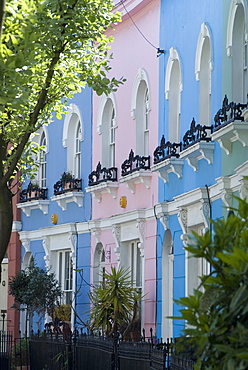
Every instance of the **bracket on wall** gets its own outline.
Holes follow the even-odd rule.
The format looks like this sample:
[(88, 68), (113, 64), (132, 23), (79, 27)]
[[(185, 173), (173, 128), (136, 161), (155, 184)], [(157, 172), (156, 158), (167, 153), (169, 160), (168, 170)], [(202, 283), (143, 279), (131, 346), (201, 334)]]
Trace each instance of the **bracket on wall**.
[(102, 198), (102, 194), (107, 193), (111, 195), (113, 199), (116, 199), (117, 195), (117, 192), (119, 185), (118, 183), (114, 183), (110, 181), (106, 181), (99, 184), (98, 185), (90, 186), (85, 189), (87, 193), (91, 193), (95, 199), (99, 202), (101, 202)]
[(84, 193), (80, 191), (81, 192), (76, 192), (70, 191), (72, 192), (69, 192), (61, 194), (51, 197), (52, 202), (53, 201), (56, 201), (60, 208), (64, 211), (67, 209), (67, 203), (73, 202), (77, 204), (80, 207), (84, 206), (83, 205), (83, 201)]
[(198, 164), (199, 160), (204, 159), (209, 163), (207, 164), (212, 164), (213, 162), (214, 143), (212, 142), (199, 142), (195, 144), (182, 151), (180, 154), (180, 158), (184, 159), (183, 158), (187, 160), (188, 164), (192, 167), (194, 171), (198, 171)]
[(49, 200), (35, 200), (26, 202), (22, 203), (18, 203), (17, 205), (17, 208), (19, 208), (25, 213), (27, 217), (30, 217), (31, 213), (31, 210), (38, 209), (40, 209), (43, 213), (44, 214), (48, 214), (48, 206), (50, 202)]
[(182, 177), (182, 169), (184, 162), (184, 160), (175, 158), (169, 158), (152, 166), (151, 168), (153, 172), (157, 172), (159, 176), (165, 183), (169, 182), (169, 173), (173, 173), (177, 175), (178, 179)]
[(130, 173), (130, 174), (120, 178), (119, 182), (121, 183), (125, 183), (128, 189), (134, 194), (136, 190), (136, 185), (139, 184), (144, 184), (144, 186), (148, 189), (150, 188), (150, 184), (152, 175), (150, 171), (144, 171), (140, 170), (140, 171)]

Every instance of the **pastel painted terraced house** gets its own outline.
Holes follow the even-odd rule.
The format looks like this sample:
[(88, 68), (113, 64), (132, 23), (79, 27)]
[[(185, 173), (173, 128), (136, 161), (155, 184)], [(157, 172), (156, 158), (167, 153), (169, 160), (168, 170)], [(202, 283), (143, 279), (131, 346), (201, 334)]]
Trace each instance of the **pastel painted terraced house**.
[(202, 235), (208, 228), (212, 232), (209, 220), (225, 216), (232, 205), (232, 193), (245, 197), (246, 193), (246, 182), (243, 178), (247, 173), (247, 80), (247, 1), (192, 1), (176, 2), (161, 1), (161, 47), (167, 51), (160, 59), (159, 116), (159, 144), (154, 153), (154, 162), (152, 169), (160, 176), (158, 198), (159, 202), (156, 206), (156, 213), (161, 221), (158, 225), (157, 270), (157, 335), (163, 337), (178, 336), (185, 325), (181, 320), (173, 320), (166, 318), (171, 315), (179, 316), (178, 307), (172, 300), (192, 294), (194, 290), (200, 288), (200, 275), (210, 272), (211, 267), (201, 260), (193, 258), (184, 250), (192, 230)]
[[(128, 80), (115, 92), (99, 97), (86, 88), (69, 103), (68, 113), (61, 122), (57, 120), (42, 128), (33, 139), (44, 146), (37, 178), (37, 184), (25, 184), (17, 207), (22, 210), (22, 229), (19, 233), (22, 246), (22, 267), (26, 267), (33, 255), (37, 265), (54, 271), (64, 291), (63, 303), (72, 303), (72, 327), (83, 325), (74, 312), (85, 322), (89, 305), (88, 293), (91, 286), (100, 282), (102, 272), (109, 271), (111, 266), (130, 268), (134, 283), (146, 298), (140, 303), (140, 321), (148, 337), (151, 329), (158, 338), (178, 337), (186, 322), (167, 318), (180, 312), (173, 300), (193, 293), (199, 286), (199, 276), (210, 271), (211, 267), (203, 261), (193, 258), (184, 250), (192, 231), (202, 234), (211, 228), (210, 218), (215, 219), (227, 216), (231, 206), (235, 205), (232, 195), (247, 196), (247, 181), (243, 177), (248, 175), (247, 149), (248, 143), (247, 78), (248, 0), (195, 0), (175, 2), (163, 0), (126, 0), (114, 2), (114, 10), (122, 13), (122, 21), (107, 33), (114, 36), (110, 77), (124, 77)], [(33, 329), (37, 328), (34, 318)]]
[[(19, 234), (22, 245), (22, 268), (28, 267), (32, 255), (38, 266), (55, 273), (63, 291), (62, 304), (72, 304), (71, 317), (72, 328), (83, 324), (75, 315), (76, 311), (81, 320), (86, 320), (86, 312), (89, 308), (89, 300), (88, 296), (90, 280), (90, 235), (88, 225), (91, 215), (91, 196), (84, 191), (88, 181), (88, 174), (91, 169), (91, 89), (85, 88), (68, 103), (68, 112), (61, 121), (55, 119), (50, 125), (42, 127), (32, 139), (44, 146), (40, 156), (40, 164), (36, 179), (31, 183), (27, 183), (20, 194), (20, 201), (17, 206), (22, 210), (22, 230)], [(37, 330), (36, 319), (34, 317), (32, 329)], [(24, 317), (22, 317), (20, 329), (24, 330)]]
[[(89, 187), (85, 190), (92, 195), (91, 248), (91, 282), (94, 284), (98, 282), (102, 271), (109, 270), (111, 265), (130, 268), (133, 281), (145, 297), (140, 306), (141, 328), (145, 328), (146, 336), (150, 336), (150, 328), (155, 328), (156, 312), (156, 249), (157, 229), (154, 205), (157, 201), (157, 175), (151, 171), (152, 152), (157, 143), (158, 101), (158, 66), (157, 49), (159, 45), (159, 26), (160, 4), (158, 0), (146, 1), (119, 1), (113, 9), (122, 13), (122, 22), (115, 26), (115, 30), (108, 33), (115, 37), (111, 50), (113, 54), (111, 76), (119, 77), (123, 76), (128, 80), (116, 92), (106, 96), (98, 97), (93, 93), (92, 166), (92, 171), (89, 177)], [(149, 43), (146, 39), (145, 35), (149, 38)]]

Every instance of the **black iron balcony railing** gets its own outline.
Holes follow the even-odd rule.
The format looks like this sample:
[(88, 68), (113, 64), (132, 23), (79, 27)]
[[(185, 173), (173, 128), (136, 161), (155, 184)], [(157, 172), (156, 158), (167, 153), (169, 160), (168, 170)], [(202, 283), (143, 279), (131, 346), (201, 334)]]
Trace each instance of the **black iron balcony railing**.
[(156, 148), (153, 154), (154, 158), (154, 164), (156, 164), (168, 158), (174, 157), (178, 158), (180, 156), (179, 152), (180, 153), (182, 147), (182, 143), (172, 143), (169, 141), (166, 142), (165, 139), (164, 134), (161, 139), (160, 145)]
[(81, 179), (77, 179), (72, 177), (71, 179), (61, 180), (61, 179), (54, 184), (54, 195), (57, 195), (73, 191), (78, 191), (82, 190), (82, 181)]
[(183, 150), (193, 145), (197, 142), (204, 141), (208, 142), (211, 141), (211, 137), (209, 136), (211, 133), (211, 126), (207, 126), (205, 125), (203, 126), (199, 124), (196, 125), (195, 119), (193, 118), (191, 123), (190, 128), (185, 134), (183, 137), (182, 147), (182, 151)]
[(247, 108), (247, 104), (237, 103), (232, 102), (228, 103), (228, 99), (226, 95), (225, 96), (223, 100), (222, 107), (222, 108), (218, 110), (214, 118), (214, 123), (212, 127), (212, 132), (215, 132), (221, 128), (236, 120), (240, 121), (244, 121), (244, 117), (242, 115), (244, 109)]
[(97, 166), (95, 171), (92, 171), (90, 175), (88, 177), (89, 180), (88, 183), (89, 186), (93, 186), (103, 182), (110, 181), (114, 182), (117, 181), (117, 168), (115, 167), (106, 168), (106, 167), (101, 168), (101, 163), (99, 162)]
[(133, 151), (131, 148), (128, 159), (127, 159), (122, 163), (121, 168), (121, 175), (124, 176), (125, 176), (133, 172), (141, 170), (149, 170), (150, 168), (150, 156), (141, 156), (137, 155), (135, 156)]
[(22, 190), (20, 193), (20, 199), (19, 197), (20, 203), (21, 203), (29, 201), (41, 199), (43, 200), (47, 199), (47, 189), (45, 188), (41, 188), (37, 185), (35, 185), (30, 182), (27, 188)]

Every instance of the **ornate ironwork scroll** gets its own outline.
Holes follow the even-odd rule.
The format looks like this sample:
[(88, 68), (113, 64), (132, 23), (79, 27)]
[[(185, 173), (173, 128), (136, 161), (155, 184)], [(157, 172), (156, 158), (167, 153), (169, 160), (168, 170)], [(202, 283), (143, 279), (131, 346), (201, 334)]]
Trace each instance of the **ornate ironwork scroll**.
[(27, 188), (22, 190), (20, 193), (20, 201), (21, 203), (29, 201), (34, 200), (42, 199), (43, 200), (47, 199), (47, 189), (43, 188), (41, 188), (38, 186), (34, 185), (30, 182)]
[(181, 151), (182, 146), (181, 142), (179, 143), (172, 143), (169, 141), (166, 142), (165, 139), (164, 134), (161, 139), (160, 145), (156, 148), (153, 154), (154, 158), (154, 164), (156, 164), (168, 158), (174, 157), (178, 158), (180, 156), (179, 152)]
[(227, 96), (225, 94), (224, 100), (223, 98), (222, 108), (218, 110), (214, 118), (214, 123), (212, 127), (212, 132), (214, 132), (234, 121), (236, 120), (240, 121), (244, 121), (244, 117), (242, 115), (244, 109), (247, 108), (247, 104), (236, 103), (232, 102), (229, 103), (228, 100)]
[(122, 176), (125, 176), (133, 172), (141, 170), (149, 170), (150, 168), (150, 156), (141, 156), (137, 155), (135, 156), (133, 151), (131, 148), (128, 159), (127, 159), (122, 163), (121, 168), (122, 172), (121, 173)]
[(95, 171), (92, 171), (90, 175), (88, 177), (89, 180), (88, 183), (89, 186), (93, 186), (98, 184), (102, 182), (110, 181), (115, 182), (113, 181), (117, 181), (117, 168), (115, 167), (106, 168), (106, 167), (101, 168), (101, 163), (99, 162), (97, 166)]
[(197, 142), (201, 141), (205, 141), (207, 142), (211, 141), (211, 137), (209, 136), (211, 132), (211, 126), (202, 125), (198, 124), (196, 125), (195, 119), (193, 118), (191, 123), (190, 128), (183, 136), (182, 149), (183, 150), (191, 146)]
[(54, 185), (54, 195), (57, 195), (72, 191), (78, 191), (82, 190), (82, 180), (80, 179), (71, 178), (70, 180), (66, 180), (66, 181), (61, 180), (57, 181)]

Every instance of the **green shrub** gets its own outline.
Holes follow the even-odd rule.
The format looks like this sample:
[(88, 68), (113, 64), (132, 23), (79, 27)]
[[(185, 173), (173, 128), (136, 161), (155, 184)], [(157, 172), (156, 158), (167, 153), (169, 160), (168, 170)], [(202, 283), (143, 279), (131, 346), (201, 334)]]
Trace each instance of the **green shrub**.
[(211, 274), (201, 277), (201, 285), (192, 296), (182, 298), (176, 302), (185, 308), (181, 309), (182, 318), (186, 319), (187, 325), (184, 331), (185, 335), (191, 338), (191, 342), (197, 346), (197, 363), (194, 369), (239, 370), (248, 369), (248, 203), (244, 200), (237, 198), (238, 208), (226, 219), (219, 219), (213, 222), (213, 237), (209, 231), (202, 237), (194, 233), (194, 243), (185, 248), (195, 257), (204, 258), (211, 266)]

